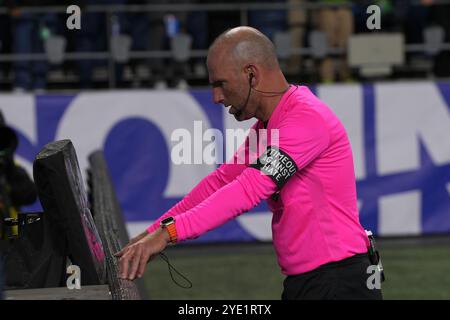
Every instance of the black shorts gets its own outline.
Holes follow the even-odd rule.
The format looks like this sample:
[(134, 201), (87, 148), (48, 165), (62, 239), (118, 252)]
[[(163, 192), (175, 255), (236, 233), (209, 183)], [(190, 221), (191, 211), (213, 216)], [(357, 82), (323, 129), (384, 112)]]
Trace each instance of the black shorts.
[(299, 275), (288, 276), (284, 281), (284, 289), (282, 296), (282, 300), (355, 300), (359, 299), (366, 300), (382, 300), (382, 294), (381, 289), (369, 289), (367, 285), (367, 281), (371, 274), (366, 272), (371, 263), (367, 254), (358, 254), (349, 258), (339, 261), (323, 265), (316, 269)]

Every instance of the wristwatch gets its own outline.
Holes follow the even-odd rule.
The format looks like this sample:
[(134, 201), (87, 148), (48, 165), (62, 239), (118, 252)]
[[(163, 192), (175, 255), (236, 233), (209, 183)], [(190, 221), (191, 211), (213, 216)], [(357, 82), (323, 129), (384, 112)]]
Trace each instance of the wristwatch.
[(172, 217), (167, 217), (160, 222), (160, 225), (162, 229), (166, 229), (169, 234), (170, 238), (170, 243), (174, 244), (175, 243), (177, 242), (177, 233), (175, 225), (175, 219)]

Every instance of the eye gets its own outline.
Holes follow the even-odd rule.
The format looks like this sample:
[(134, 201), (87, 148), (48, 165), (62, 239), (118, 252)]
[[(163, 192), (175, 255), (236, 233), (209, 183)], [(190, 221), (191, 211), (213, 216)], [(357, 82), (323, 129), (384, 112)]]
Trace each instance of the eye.
[(225, 82), (223, 81), (215, 81), (212, 83), (212, 87), (215, 88), (219, 88), (217, 87), (223, 88)]

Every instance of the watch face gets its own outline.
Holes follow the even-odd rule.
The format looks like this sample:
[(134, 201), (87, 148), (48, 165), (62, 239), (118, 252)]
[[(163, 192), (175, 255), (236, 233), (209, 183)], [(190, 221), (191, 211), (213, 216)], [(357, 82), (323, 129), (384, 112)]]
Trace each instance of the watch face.
[(166, 218), (161, 221), (161, 225), (167, 225), (173, 222), (174, 222), (174, 218), (173, 217), (169, 217), (167, 218)]

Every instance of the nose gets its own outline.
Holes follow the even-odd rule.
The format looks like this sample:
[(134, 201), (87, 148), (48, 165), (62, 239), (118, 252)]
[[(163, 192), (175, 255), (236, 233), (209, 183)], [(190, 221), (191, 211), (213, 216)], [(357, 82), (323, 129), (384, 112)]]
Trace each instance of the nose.
[(215, 104), (219, 104), (219, 103), (223, 104), (224, 100), (223, 92), (222, 92), (221, 88), (213, 88), (213, 99)]

